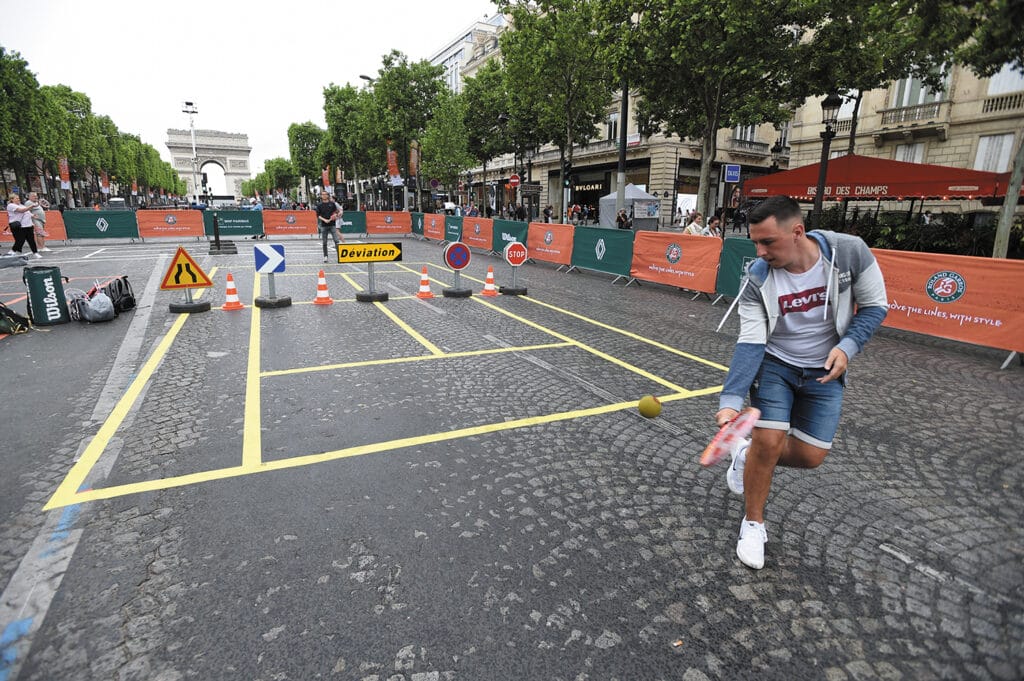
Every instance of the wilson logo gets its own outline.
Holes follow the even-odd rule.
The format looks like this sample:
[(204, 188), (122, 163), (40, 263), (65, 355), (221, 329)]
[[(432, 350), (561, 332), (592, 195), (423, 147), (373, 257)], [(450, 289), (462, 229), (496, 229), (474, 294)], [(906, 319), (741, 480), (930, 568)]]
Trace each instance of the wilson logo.
[(804, 312), (823, 306), (826, 302), (826, 291), (825, 287), (818, 287), (804, 291), (780, 296), (778, 297), (780, 312), (783, 316), (789, 313)]

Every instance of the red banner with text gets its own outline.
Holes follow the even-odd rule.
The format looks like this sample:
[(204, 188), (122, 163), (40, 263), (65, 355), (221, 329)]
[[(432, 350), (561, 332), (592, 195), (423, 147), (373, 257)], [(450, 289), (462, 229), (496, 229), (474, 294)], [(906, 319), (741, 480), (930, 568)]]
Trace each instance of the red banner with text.
[(140, 238), (195, 237), (204, 237), (203, 212), (193, 210), (170, 210), (166, 211), (152, 210), (136, 211), (135, 215)]
[(280, 236), (287, 235), (304, 235), (317, 233), (317, 222), (315, 210), (284, 211), (276, 210), (266, 210), (261, 213), (264, 232), (267, 236), (276, 235)]
[(493, 245), (493, 220), (488, 218), (466, 217), (463, 220), (463, 228), (461, 241), (470, 247), (490, 251)]
[(397, 212), (371, 211), (366, 213), (366, 226), (367, 234), (406, 234), (411, 233), (412, 227), (411, 213), (405, 212)]
[(718, 267), (722, 248), (722, 240), (717, 237), (643, 231), (638, 231), (635, 235), (630, 275), (635, 278), (711, 294), (715, 292)]
[(443, 214), (426, 214), (424, 217), (424, 236), (429, 239), (440, 241), (445, 240), (445, 223)]
[(529, 255), (533, 259), (565, 265), (571, 265), (572, 248), (575, 229), (573, 225), (541, 223), (531, 222), (528, 227), (527, 244)]
[(1024, 261), (872, 249), (884, 276), (889, 302), (889, 312), (883, 325), (894, 328), (1011, 351), (1024, 352)]

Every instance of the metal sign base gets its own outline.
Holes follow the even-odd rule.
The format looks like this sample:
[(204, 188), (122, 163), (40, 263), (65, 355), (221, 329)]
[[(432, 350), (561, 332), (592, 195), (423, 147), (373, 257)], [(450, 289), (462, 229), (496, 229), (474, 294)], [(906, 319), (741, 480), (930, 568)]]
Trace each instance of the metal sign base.
[(210, 311), (211, 305), (209, 300), (196, 302), (192, 299), (191, 289), (185, 288), (185, 301), (173, 302), (169, 304), (169, 311), (172, 313), (196, 313)]
[(355, 299), (359, 302), (386, 302), (389, 298), (389, 294), (386, 292), (370, 291), (363, 291), (355, 293)]
[(463, 288), (446, 288), (442, 290), (442, 296), (450, 298), (468, 298), (472, 296), (472, 290)]

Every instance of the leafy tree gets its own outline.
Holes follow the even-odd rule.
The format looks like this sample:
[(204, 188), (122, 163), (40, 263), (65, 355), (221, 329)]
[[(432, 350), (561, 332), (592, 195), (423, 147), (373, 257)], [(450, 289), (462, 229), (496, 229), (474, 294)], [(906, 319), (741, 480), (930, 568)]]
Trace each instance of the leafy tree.
[(287, 131), (291, 161), (298, 173), (304, 178), (305, 183), (306, 197), (310, 196), (310, 177), (319, 178), (322, 170), (322, 160), (318, 154), (325, 131), (311, 122), (299, 124), (295, 123), (291, 124)]
[(635, 4), (629, 0), (609, 0), (604, 7), (604, 37), (616, 43), (620, 68), (643, 98), (647, 120), (641, 120), (642, 128), (661, 121), (666, 133), (703, 141), (697, 210), (706, 214), (710, 191), (710, 172), (717, 153), (717, 136), (719, 128), (782, 121), (789, 117), (786, 89), (790, 82), (794, 40), (808, 22), (803, 3), (752, 3), (745, 0), (648, 0), (641, 13), (634, 15)]
[[(967, 66), (980, 76), (992, 76), (1006, 65), (1024, 73), (1024, 4), (1017, 0), (981, 0), (973, 3), (953, 0), (921, 0), (919, 11), (923, 19), (923, 30), (932, 35), (941, 35), (951, 30), (954, 36), (952, 52), (953, 61)], [(1014, 212), (1024, 177), (1024, 139), (1020, 140), (1014, 157), (1006, 197), (999, 214), (992, 257), (1006, 258)]]
[(513, 141), (509, 133), (507, 124), (503, 126), (499, 121), (499, 116), (510, 118), (511, 103), (504, 69), (498, 60), (492, 59), (479, 69), (475, 76), (464, 79), (463, 94), (466, 101), (473, 105), (466, 107), (465, 125), (467, 136), (467, 148), (474, 158), (483, 165), (485, 177), (487, 162), (497, 156), (513, 151)]
[(612, 98), (613, 68), (613, 52), (608, 41), (594, 34), (604, 3), (593, 0), (498, 0), (499, 10), (512, 16), (516, 30), (504, 32), (500, 39), (511, 98), (516, 114), (509, 118), (525, 128), (532, 127), (538, 140), (551, 143), (559, 148), (561, 157), (572, 163), (574, 144), (584, 144), (597, 135), (596, 124), (604, 118), (606, 108)]
[(465, 123), (467, 101), (465, 96), (447, 92), (441, 96), (433, 118), (428, 124), (421, 141), (422, 157), (422, 171), (425, 177), (436, 177), (442, 181), (450, 194), (458, 185), (459, 176), (475, 164), (475, 159), (469, 151), (467, 141), (467, 129)]
[(796, 56), (790, 92), (796, 102), (810, 95), (854, 92), (854, 105), (848, 151), (854, 153), (860, 101), (864, 92), (885, 87), (892, 81), (912, 75), (920, 79), (935, 90), (942, 89), (947, 63), (948, 47), (954, 33), (947, 29), (926, 33), (916, 2), (879, 3), (874, 0), (821, 0), (806, 19), (813, 20), (815, 27), (806, 40), (795, 46)]
[(384, 148), (384, 139), (378, 130), (376, 113), (377, 107), (373, 90), (355, 87), (349, 84), (338, 86), (332, 84), (324, 89), (324, 109), (331, 149), (336, 156), (336, 162), (351, 171), (356, 184), (357, 198), (359, 194), (359, 178), (372, 176), (381, 170), (384, 163), (380, 150)]
[(265, 163), (265, 172), (271, 185), (271, 189), (290, 190), (299, 184), (300, 177), (292, 162), (287, 159), (279, 158), (268, 159)]
[(33, 73), (29, 71), (27, 62), (16, 52), (8, 52), (0, 45), (0, 88), (4, 96), (0, 98), (0, 167), (11, 168), (22, 183), (26, 182), (29, 169), (38, 147), (38, 137), (41, 129), (36, 101), (39, 85)]

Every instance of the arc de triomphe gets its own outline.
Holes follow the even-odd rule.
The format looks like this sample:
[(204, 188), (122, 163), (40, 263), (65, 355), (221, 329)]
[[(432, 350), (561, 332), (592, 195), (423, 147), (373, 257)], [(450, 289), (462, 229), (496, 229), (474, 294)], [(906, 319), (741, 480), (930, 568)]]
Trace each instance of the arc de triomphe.
[[(241, 186), (242, 181), (250, 179), (249, 156), (251, 151), (246, 134), (195, 129), (195, 142), (197, 161), (196, 174), (201, 185), (201, 168), (208, 163), (217, 163), (223, 169), (227, 188), (237, 198), (242, 197)], [(168, 139), (166, 144), (172, 156), (172, 165), (179, 175), (188, 184), (188, 195), (192, 196), (198, 193), (193, 183), (192, 148), (192, 139), (190, 130), (168, 129)]]

